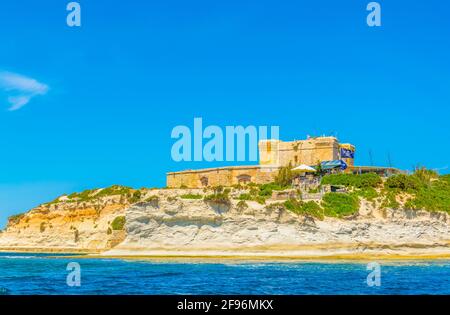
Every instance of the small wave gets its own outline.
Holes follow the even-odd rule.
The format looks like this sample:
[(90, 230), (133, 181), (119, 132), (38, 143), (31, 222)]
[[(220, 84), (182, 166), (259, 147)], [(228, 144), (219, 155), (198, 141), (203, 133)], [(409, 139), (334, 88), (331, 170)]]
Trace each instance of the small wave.
[(37, 256), (1, 256), (0, 258), (13, 259), (30, 259), (37, 258)]
[(0, 295), (10, 295), (10, 290), (6, 288), (2, 287), (0, 287)]

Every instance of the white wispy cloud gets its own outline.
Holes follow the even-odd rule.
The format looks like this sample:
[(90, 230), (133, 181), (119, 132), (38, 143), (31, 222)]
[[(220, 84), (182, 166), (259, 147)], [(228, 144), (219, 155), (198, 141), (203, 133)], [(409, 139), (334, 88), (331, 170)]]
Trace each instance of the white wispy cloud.
[(40, 82), (32, 78), (22, 75), (10, 72), (0, 71), (0, 88), (7, 96), (7, 100), (10, 107), (7, 109), (10, 111), (14, 111), (19, 109), (28, 104), (34, 96), (44, 95), (48, 92), (49, 88), (46, 84)]

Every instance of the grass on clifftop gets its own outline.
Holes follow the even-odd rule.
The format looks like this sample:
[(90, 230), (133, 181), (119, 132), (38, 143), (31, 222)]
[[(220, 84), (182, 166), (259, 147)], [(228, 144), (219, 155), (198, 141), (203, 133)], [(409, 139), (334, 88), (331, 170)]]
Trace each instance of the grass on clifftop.
[(418, 169), (411, 175), (396, 175), (389, 178), (385, 184), (385, 190), (392, 195), (397, 195), (401, 193), (408, 193), (413, 195), (413, 197), (405, 203), (404, 208), (409, 209), (450, 212), (450, 175), (439, 176), (435, 171), (423, 169)]
[[(114, 196), (121, 196), (121, 200), (126, 201), (130, 203), (135, 203), (140, 201), (143, 195), (142, 191), (134, 189), (130, 187), (118, 185), (114, 185), (103, 189), (91, 189), (85, 190), (81, 192), (75, 192), (68, 195), (62, 195), (68, 198), (64, 202), (85, 202), (94, 201), (99, 199), (103, 197)], [(59, 197), (54, 200), (50, 202), (43, 204), (48, 206), (54, 204), (61, 202), (61, 197)]]
[(117, 185), (114, 185), (100, 190), (98, 189), (92, 189), (83, 191), (79, 193), (73, 193), (67, 196), (69, 200), (84, 201), (89, 201), (95, 199), (101, 198), (101, 197), (118, 195), (130, 197), (131, 198), (135, 190), (130, 187)]
[(239, 196), (237, 200), (251, 201), (255, 201), (261, 204), (265, 204), (267, 199), (271, 198), (273, 191), (279, 191), (290, 188), (292, 187), (288, 186), (283, 186), (274, 182), (270, 183), (258, 185), (255, 184), (250, 186), (249, 193), (244, 193)]
[(362, 188), (372, 187), (373, 188), (377, 187), (382, 184), (382, 180), (380, 176), (374, 173), (368, 173), (366, 174), (333, 174), (324, 176), (321, 181), (321, 185), (341, 185), (349, 187)]
[[(441, 211), (450, 212), (450, 175), (439, 176), (435, 171), (422, 168), (417, 168), (412, 175), (400, 174), (389, 177), (383, 184), (381, 177), (376, 174), (372, 173), (358, 175), (354, 174), (339, 174), (327, 175), (322, 178), (321, 184), (339, 185), (343, 185), (353, 190), (349, 195), (356, 197), (361, 197), (367, 200), (372, 201), (379, 197), (383, 197), (382, 206), (384, 208), (401, 209), (399, 208), (433, 211)], [(328, 208), (333, 209), (330, 213), (340, 213), (350, 200), (346, 201), (342, 200), (345, 205), (340, 207), (334, 206)], [(407, 202), (398, 203), (397, 196), (406, 194), (413, 195)], [(329, 197), (324, 197), (324, 203), (330, 204)]]
[(13, 215), (9, 217), (8, 218), (8, 226), (18, 224), (20, 221), (25, 215), (26, 214), (16, 214), (18, 215)]

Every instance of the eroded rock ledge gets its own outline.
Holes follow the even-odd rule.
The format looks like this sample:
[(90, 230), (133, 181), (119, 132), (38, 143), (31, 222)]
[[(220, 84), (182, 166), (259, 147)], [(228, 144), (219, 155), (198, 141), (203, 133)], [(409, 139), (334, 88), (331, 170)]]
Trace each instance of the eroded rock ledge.
[(155, 193), (158, 197), (158, 202), (136, 204), (126, 210), (127, 225), (126, 226), (127, 235), (126, 240), (104, 255), (147, 256), (265, 256), (296, 257), (357, 254), (398, 255), (445, 255), (450, 254), (449, 239), (449, 215), (443, 212), (436, 212), (405, 210), (379, 210), (371, 206), (371, 203), (363, 202), (357, 215), (344, 219), (327, 218), (320, 220), (307, 216), (298, 215), (280, 207), (260, 204), (247, 200), (247, 208), (233, 200), (229, 206), (211, 203), (200, 200), (187, 200), (179, 198), (177, 192), (172, 190), (162, 190)]
[[(63, 199), (36, 208), (10, 222), (6, 230), (0, 234), (0, 250), (9, 251), (74, 252), (100, 253), (107, 256), (133, 256), (258, 257), (343, 257), (350, 255), (400, 256), (404, 257), (426, 255), (450, 256), (449, 217), (448, 213), (411, 210), (378, 209), (373, 203), (361, 200), (359, 212), (353, 216), (339, 219), (327, 217), (323, 220), (307, 216), (298, 215), (270, 201), (263, 205), (253, 201), (240, 202), (232, 199), (228, 205), (199, 199), (182, 199), (185, 194), (201, 194), (202, 190), (170, 189), (153, 189), (127, 192), (126, 199), (123, 194), (76, 201)], [(111, 230), (111, 223), (120, 215), (126, 218), (125, 230)]]

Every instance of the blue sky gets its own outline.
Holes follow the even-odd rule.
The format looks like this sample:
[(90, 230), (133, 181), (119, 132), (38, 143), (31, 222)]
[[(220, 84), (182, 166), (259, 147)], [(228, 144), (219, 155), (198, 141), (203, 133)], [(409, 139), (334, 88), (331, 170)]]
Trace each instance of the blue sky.
[(0, 226), (4, 224), (7, 216), (27, 210), (62, 193), (115, 184), (152, 187), (164, 185), (166, 171), (217, 165), (199, 162), (177, 163), (171, 160), (171, 130), (177, 125), (193, 125), (193, 117), (202, 117), (205, 125), (280, 125), (280, 138), (286, 140), (301, 139), (308, 135), (337, 135), (342, 141), (354, 143), (357, 147), (356, 164), (370, 165), (369, 150), (376, 165), (387, 165), (389, 153), (394, 166), (408, 170), (418, 163), (448, 173), (450, 150), (449, 142), (450, 94), (450, 33), (449, 4), (444, 1), (379, 1), (382, 7), (382, 27), (370, 29), (366, 23), (368, 1), (247, 1), (243, 0), (213, 1), (79, 1), (82, 8), (82, 28), (69, 28), (66, 24), (66, 1), (48, 1), (15, 0), (1, 3), (0, 8)]

